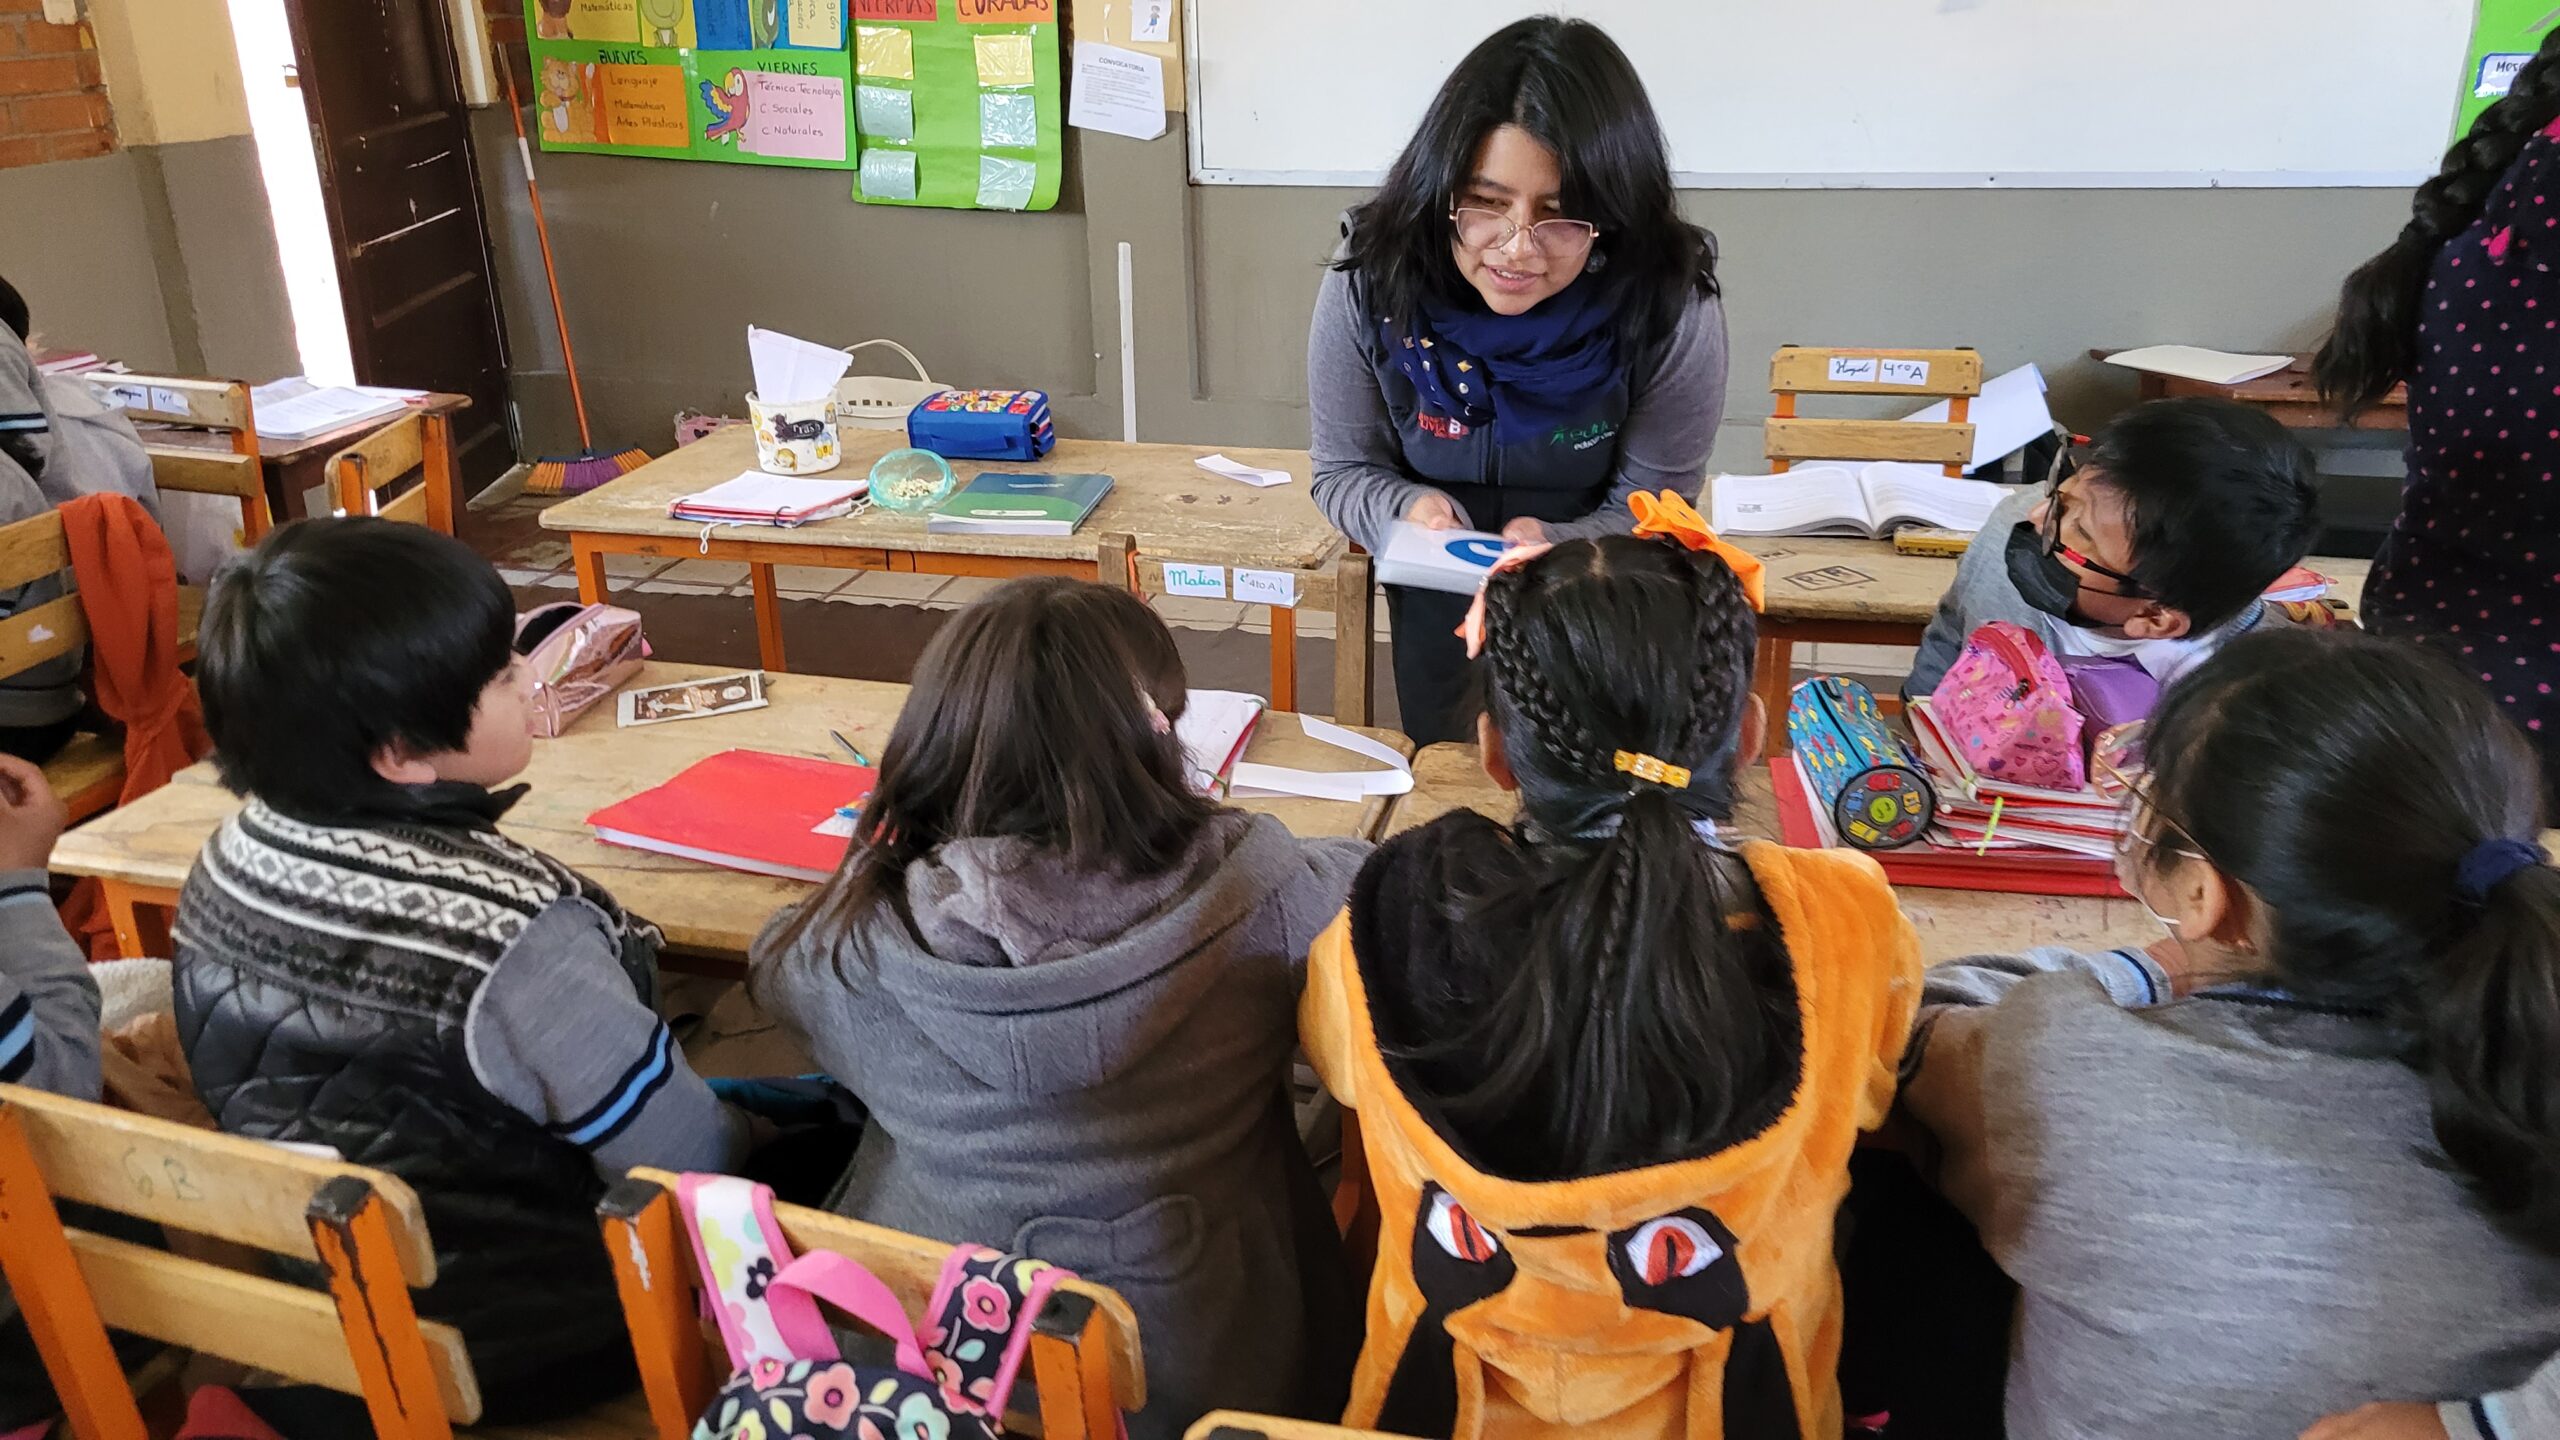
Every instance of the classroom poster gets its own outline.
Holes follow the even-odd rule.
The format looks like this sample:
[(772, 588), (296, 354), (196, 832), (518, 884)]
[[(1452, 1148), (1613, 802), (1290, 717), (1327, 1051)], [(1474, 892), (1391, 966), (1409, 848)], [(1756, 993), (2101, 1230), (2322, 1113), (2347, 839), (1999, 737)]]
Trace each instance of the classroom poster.
[(536, 80), (537, 134), (543, 149), (811, 168), (851, 169), (856, 162), (846, 0), (527, 0)]
[(1011, 210), (1049, 209), (1056, 203), (1063, 167), (1061, 112), (1062, 70), (1056, 0), (852, 0), (855, 117), (860, 150), (852, 193), (866, 203)]
[(2467, 52), (2453, 134), (2455, 138), (2467, 134), (2481, 112), (2505, 94), (2520, 67), (2533, 55), (2555, 16), (2554, 0), (2478, 0), (2471, 45)]

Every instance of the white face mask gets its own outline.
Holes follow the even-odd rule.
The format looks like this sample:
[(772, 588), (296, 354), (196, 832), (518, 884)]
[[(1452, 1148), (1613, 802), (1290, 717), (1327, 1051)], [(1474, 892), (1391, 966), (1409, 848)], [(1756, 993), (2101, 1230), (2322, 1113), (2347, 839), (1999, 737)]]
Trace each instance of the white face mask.
[[(2133, 863), (2136, 854), (2159, 847), (2157, 839), (2137, 839), (2131, 842), (2132, 848), (2121, 850), (2116, 860), (2116, 878), (2129, 897), (2174, 939), (2183, 940), (2180, 921), (2160, 913), (2145, 897), (2140, 884), (2141, 869)], [(2168, 852), (2189, 858), (2199, 858), (2190, 850), (2172, 846)]]

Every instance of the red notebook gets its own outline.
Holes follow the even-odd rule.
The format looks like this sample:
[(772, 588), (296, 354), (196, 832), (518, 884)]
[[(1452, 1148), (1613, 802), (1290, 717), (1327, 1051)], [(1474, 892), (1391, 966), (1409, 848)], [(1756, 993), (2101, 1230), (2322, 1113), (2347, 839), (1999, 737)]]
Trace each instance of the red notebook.
[(700, 761), (659, 786), (590, 815), (586, 821), (604, 843), (660, 852), (746, 872), (817, 882), (833, 874), (847, 851), (852, 828), (837, 813), (867, 796), (877, 781), (877, 770), (829, 761), (747, 750), (729, 750)]
[[(2125, 893), (2116, 882), (2112, 859), (2075, 856), (2049, 849), (2028, 853), (1995, 849), (1979, 855), (1969, 848), (1950, 849), (1925, 843), (1896, 850), (1870, 852), (1893, 884), (1937, 888), (2086, 897), (2118, 897)], [(1793, 757), (1780, 755), (1769, 763), (1783, 842), (1799, 848), (1825, 848), (1825, 840)]]

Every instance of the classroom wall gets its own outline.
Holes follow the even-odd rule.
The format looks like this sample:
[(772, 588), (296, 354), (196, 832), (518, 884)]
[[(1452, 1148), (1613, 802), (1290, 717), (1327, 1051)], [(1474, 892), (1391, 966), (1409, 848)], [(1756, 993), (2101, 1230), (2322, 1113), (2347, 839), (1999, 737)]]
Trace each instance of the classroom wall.
[(28, 296), (39, 331), (57, 347), (92, 349), (140, 368), (224, 375), (263, 381), (299, 369), (291, 318), (224, 0), (89, 0), (86, 12), (121, 148), (98, 157), (0, 169), (0, 270)]
[[(536, 157), (599, 443), (666, 446), (671, 412), (685, 405), (736, 413), (746, 385), (742, 327), (752, 321), (838, 344), (886, 332), (914, 347), (939, 379), (981, 385), (1044, 384), (1071, 434), (1119, 433), (1116, 244), (1135, 246), (1141, 438), (1209, 444), (1303, 445), (1305, 322), (1338, 216), (1358, 190), (1188, 186), (1181, 115), (1165, 137), (1147, 143), (1070, 131), (1068, 195), (1057, 212), (1021, 216), (863, 208), (840, 175), (597, 156)], [(1782, 344), (1978, 345), (1994, 371), (2033, 359), (2051, 378), (2058, 416), (2086, 430), (2131, 400), (2132, 379), (2088, 359), (2088, 348), (2179, 341), (2246, 350), (2310, 347), (2323, 332), (2339, 279), (2398, 229), (2409, 201), (2405, 190), (1723, 191), (1684, 194), (1688, 214), (1720, 237), (1735, 367), (1716, 464), (1737, 470), (1758, 464), (1767, 354)], [(570, 435), (513, 144), (502, 111), (483, 115), (481, 152), (529, 444), (557, 450)]]

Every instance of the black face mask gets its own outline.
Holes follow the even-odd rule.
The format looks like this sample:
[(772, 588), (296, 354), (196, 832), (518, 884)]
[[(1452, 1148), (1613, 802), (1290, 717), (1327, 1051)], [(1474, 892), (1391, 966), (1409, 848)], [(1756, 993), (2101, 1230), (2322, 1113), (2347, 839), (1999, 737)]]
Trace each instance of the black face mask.
[(2033, 609), (2070, 624), (2080, 585), (2075, 572), (2049, 548), (2037, 527), (2022, 519), (2014, 525), (2006, 540), (2004, 559), (2008, 575), (2022, 599)]

